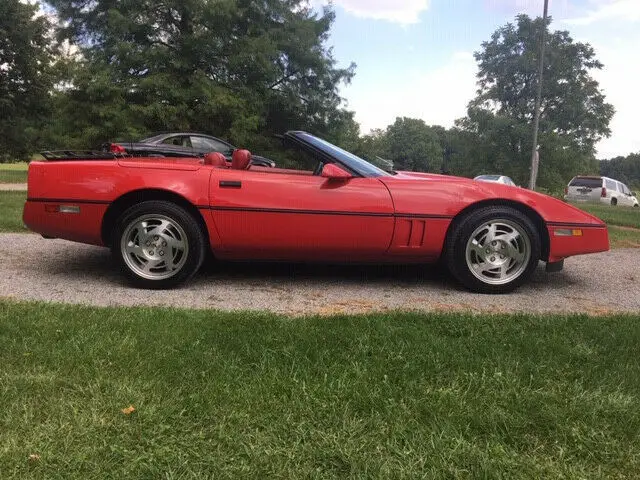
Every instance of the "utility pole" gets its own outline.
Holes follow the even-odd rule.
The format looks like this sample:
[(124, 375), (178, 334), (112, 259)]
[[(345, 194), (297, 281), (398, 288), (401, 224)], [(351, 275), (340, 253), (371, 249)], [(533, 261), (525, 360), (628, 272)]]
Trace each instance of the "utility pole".
[(531, 158), (531, 163), (529, 189), (533, 190), (535, 189), (537, 177), (537, 169), (538, 136), (540, 117), (541, 102), (545, 47), (546, 41), (546, 37), (548, 10), (548, 6), (549, 0), (544, 0), (543, 25), (543, 29), (541, 37), (541, 42), (539, 55), (537, 88), (535, 104), (534, 119), (533, 142)]

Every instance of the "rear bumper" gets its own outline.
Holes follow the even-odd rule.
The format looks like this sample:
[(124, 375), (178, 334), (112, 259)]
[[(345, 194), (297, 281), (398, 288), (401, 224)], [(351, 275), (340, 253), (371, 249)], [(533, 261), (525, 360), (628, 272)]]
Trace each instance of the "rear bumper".
[(550, 247), (548, 263), (555, 263), (571, 256), (608, 251), (610, 249), (608, 233), (606, 225), (549, 224), (547, 225), (550, 242)]
[[(96, 203), (76, 202), (72, 200), (57, 201), (37, 200), (28, 199), (23, 209), (23, 223), (31, 230), (45, 237), (58, 238), (84, 243), (102, 246), (101, 229), (102, 220), (108, 206), (106, 203)], [(66, 213), (55, 210), (61, 206), (78, 208), (76, 213)]]

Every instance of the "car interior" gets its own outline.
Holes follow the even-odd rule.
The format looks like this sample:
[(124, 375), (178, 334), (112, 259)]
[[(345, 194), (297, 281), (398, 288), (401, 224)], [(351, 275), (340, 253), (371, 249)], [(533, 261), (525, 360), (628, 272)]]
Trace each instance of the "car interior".
[(279, 160), (278, 164), (287, 168), (269, 167), (259, 166), (251, 164), (251, 152), (245, 149), (237, 149), (233, 152), (231, 162), (227, 161), (221, 153), (215, 152), (207, 153), (204, 157), (203, 161), (205, 165), (210, 165), (216, 168), (222, 168), (238, 170), (247, 170), (274, 174), (284, 174), (305, 175), (309, 176), (316, 175), (321, 175), (324, 165), (323, 161), (306, 151), (296, 146), (288, 145), (283, 144), (283, 148)]

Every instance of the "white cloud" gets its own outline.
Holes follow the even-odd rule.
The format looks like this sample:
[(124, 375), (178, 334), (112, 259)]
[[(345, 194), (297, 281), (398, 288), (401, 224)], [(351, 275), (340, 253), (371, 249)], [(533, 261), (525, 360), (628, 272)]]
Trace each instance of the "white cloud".
[(569, 29), (574, 40), (589, 43), (594, 47), (597, 58), (605, 65), (602, 70), (592, 72), (606, 96), (606, 101), (615, 107), (616, 112), (609, 126), (612, 133), (610, 138), (602, 140), (597, 146), (598, 158), (608, 158), (640, 151), (640, 137), (637, 133), (637, 113), (640, 109), (640, 96), (636, 94), (638, 79), (640, 75), (640, 64), (634, 60), (638, 57), (637, 49), (640, 44), (640, 0), (590, 0), (589, 5), (581, 12), (559, 22), (561, 27)]
[[(420, 13), (428, 9), (431, 0), (333, 0), (334, 5), (339, 6), (349, 13), (358, 17), (385, 20), (396, 23), (405, 24), (414, 24), (419, 22), (419, 17)], [(325, 1), (321, 3), (329, 3)]]
[(344, 92), (349, 102), (348, 108), (356, 112), (356, 120), (360, 123), (363, 134), (375, 128), (385, 128), (399, 116), (404, 116), (423, 119), (427, 124), (439, 125), (451, 127), (455, 119), (466, 116), (466, 105), (475, 96), (476, 86), (476, 65), (471, 53), (460, 52), (453, 55), (447, 63), (429, 72), (414, 72), (403, 70), (382, 80), (369, 80), (356, 77), (352, 86)]
[(589, 25), (609, 21), (635, 22), (640, 21), (640, 0), (592, 0), (590, 10), (582, 15), (564, 20), (563, 23), (571, 25)]
[[(485, 7), (491, 10), (495, 10), (509, 15), (513, 15), (523, 13), (532, 16), (542, 16), (543, 12), (543, 0), (484, 0)], [(565, 16), (570, 10), (572, 5), (570, 0), (549, 0), (549, 15), (559, 18)]]
[(599, 83), (606, 96), (606, 101), (614, 105), (616, 112), (610, 124), (612, 134), (610, 138), (602, 140), (597, 147), (599, 158), (607, 158), (636, 152), (640, 152), (640, 137), (637, 130), (637, 117), (640, 110), (640, 96), (636, 95), (638, 80), (640, 76), (640, 64), (632, 60), (637, 57), (637, 47), (640, 43), (640, 32), (631, 37), (620, 38), (612, 37), (608, 42), (591, 42), (596, 51), (598, 59), (602, 61), (605, 66), (601, 71), (594, 72), (594, 76)]

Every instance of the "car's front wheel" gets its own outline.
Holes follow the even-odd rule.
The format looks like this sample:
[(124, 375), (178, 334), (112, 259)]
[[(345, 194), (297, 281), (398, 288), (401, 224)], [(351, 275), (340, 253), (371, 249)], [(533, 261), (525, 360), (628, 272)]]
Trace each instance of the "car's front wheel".
[(177, 205), (166, 201), (145, 201), (128, 209), (122, 214), (117, 223), (112, 247), (112, 251), (121, 268), (134, 285), (142, 288), (161, 289), (172, 288), (191, 278), (199, 269), (205, 257), (206, 251), (206, 239), (198, 223), (189, 212)]
[(535, 224), (525, 215), (514, 208), (493, 206), (471, 212), (456, 221), (447, 239), (446, 254), (446, 263), (452, 275), (470, 290), (481, 293), (503, 293), (510, 292), (524, 283), (531, 275), (539, 262), (541, 251), (540, 239)]

